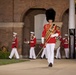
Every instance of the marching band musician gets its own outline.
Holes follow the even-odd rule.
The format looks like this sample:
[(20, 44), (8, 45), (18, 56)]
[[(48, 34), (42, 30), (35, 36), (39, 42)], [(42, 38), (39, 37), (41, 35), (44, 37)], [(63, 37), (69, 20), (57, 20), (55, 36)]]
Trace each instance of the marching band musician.
[(69, 35), (65, 34), (64, 42), (64, 46), (65, 54), (66, 59), (70, 58), (69, 57), (69, 43), (68, 36)]
[[(59, 46), (56, 51), (56, 55), (55, 58), (57, 59), (61, 59), (60, 48), (60, 46)], [(61, 36), (58, 38), (61, 44), (61, 39), (60, 41)]]
[(64, 42), (62, 36), (59, 36), (58, 38), (60, 41), (60, 45), (57, 50), (56, 52), (56, 56), (54, 56), (58, 59), (62, 59), (61, 58), (60, 48), (62, 48), (64, 44)]
[[(57, 49), (56, 54), (56, 58), (59, 59), (61, 58), (60, 49), (60, 45)], [(61, 44), (61, 36), (57, 37), (58, 39), (56, 40), (59, 40)], [(57, 30), (61, 31), (60, 30), (60, 27), (58, 26), (57, 25)]]
[[(55, 14), (57, 13), (51, 8), (50, 9), (46, 10), (46, 19), (48, 21), (48, 24), (46, 24), (44, 25), (44, 28), (42, 33), (42, 38), (41, 39), (42, 39), (42, 42), (44, 44), (44, 37), (47, 37), (47, 39), (45, 38), (46, 39), (45, 41), (45, 44), (46, 44), (46, 50), (47, 50), (47, 60), (48, 60), (48, 63), (49, 65), (47, 66), (52, 67), (54, 63), (54, 48), (55, 48), (55, 43), (56, 43), (56, 37), (58, 37), (60, 35), (60, 31), (58, 31), (56, 29), (57, 26), (56, 25), (53, 25), (54, 19), (55, 19)], [(48, 32), (50, 31), (50, 34), (49, 35), (51, 36), (49, 36), (47, 37)], [(50, 35), (51, 34), (51, 35)]]
[(36, 59), (35, 50), (34, 50), (36, 43), (36, 38), (34, 34), (34, 32), (29, 32), (31, 33), (30, 38), (29, 45), (30, 43), (30, 53), (29, 58), (32, 59)]
[(9, 57), (11, 60), (14, 54), (15, 54), (17, 60), (18, 58), (19, 60), (19, 55), (17, 51), (18, 44), (17, 33), (15, 32), (13, 32), (13, 37), (12, 46), (12, 50)]

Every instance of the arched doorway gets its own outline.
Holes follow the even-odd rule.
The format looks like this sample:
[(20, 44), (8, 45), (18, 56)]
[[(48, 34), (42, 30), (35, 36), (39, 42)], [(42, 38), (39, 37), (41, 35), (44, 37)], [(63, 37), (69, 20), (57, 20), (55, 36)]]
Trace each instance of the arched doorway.
[(35, 25), (34, 21), (36, 21), (34, 19), (36, 15), (41, 14), (45, 14), (45, 9), (41, 8), (31, 8), (24, 14), (23, 19), (24, 24), (23, 31), (23, 36), (22, 49), (22, 54), (24, 57), (28, 57), (29, 53), (29, 48), (30, 48), (28, 44), (24, 44), (25, 37), (27, 41), (28, 39), (29, 41), (30, 35), (30, 31), (35, 31), (34, 27), (35, 29), (35, 27), (34, 23)]
[[(63, 27), (62, 25), (61, 33), (64, 38), (64, 35), (69, 33), (69, 9), (67, 9), (64, 13), (62, 17)], [(76, 20), (76, 6), (75, 8), (75, 20)], [(75, 25), (76, 25), (76, 21), (75, 21)], [(75, 30), (75, 34), (76, 36), (76, 32)], [(75, 28), (76, 30), (76, 27)]]
[(69, 25), (68, 23), (69, 21), (69, 9), (67, 9), (64, 13), (62, 17), (62, 21), (63, 23), (61, 31), (61, 34), (64, 38), (65, 34), (68, 34), (69, 30), (68, 32), (69, 27), (68, 29)]

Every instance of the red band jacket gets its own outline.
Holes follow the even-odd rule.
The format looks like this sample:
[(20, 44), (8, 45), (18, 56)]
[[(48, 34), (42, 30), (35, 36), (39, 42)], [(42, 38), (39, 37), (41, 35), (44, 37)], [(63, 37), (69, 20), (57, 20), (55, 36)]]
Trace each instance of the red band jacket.
[(17, 37), (13, 39), (15, 40), (12, 41), (12, 48), (17, 48), (18, 46), (18, 41)]
[(35, 37), (31, 40), (30, 41), (30, 47), (34, 47), (36, 44), (36, 37)]
[[(44, 29), (42, 33), (42, 37), (46, 37), (47, 32), (52, 25), (46, 24), (45, 26), (44, 24)], [(56, 43), (56, 37), (51, 37), (51, 34), (46, 41), (48, 43)], [(58, 33), (58, 37), (60, 34), (60, 30), (56, 30), (56, 26), (57, 27), (56, 25), (54, 29), (55, 33)]]
[(69, 46), (68, 39), (66, 37), (64, 40), (64, 48), (69, 48)]

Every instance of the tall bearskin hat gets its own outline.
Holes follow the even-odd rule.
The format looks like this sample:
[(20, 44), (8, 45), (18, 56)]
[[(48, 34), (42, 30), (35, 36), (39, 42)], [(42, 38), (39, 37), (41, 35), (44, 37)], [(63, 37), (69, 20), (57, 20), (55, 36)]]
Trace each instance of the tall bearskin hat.
[(45, 15), (46, 13), (46, 20), (49, 21), (47, 20), (52, 20), (54, 23), (56, 12), (53, 10), (55, 9), (49, 8), (51, 9), (47, 9)]

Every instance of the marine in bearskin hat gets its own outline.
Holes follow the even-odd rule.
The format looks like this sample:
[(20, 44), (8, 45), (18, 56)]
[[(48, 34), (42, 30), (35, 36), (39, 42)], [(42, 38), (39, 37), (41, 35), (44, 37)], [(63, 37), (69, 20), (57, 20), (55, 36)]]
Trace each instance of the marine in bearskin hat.
[(49, 65), (47, 66), (52, 67), (54, 63), (54, 50), (56, 42), (56, 37), (60, 35), (60, 31), (57, 31), (56, 29), (56, 25), (54, 24), (53, 26), (53, 21), (54, 23), (56, 13), (53, 8), (49, 8), (51, 9), (47, 9), (45, 15), (46, 13), (46, 19), (48, 22), (48, 24), (46, 24), (45, 23), (44, 28), (42, 32), (42, 39), (41, 40), (44, 45), (44, 39), (46, 39), (45, 43), (47, 52), (47, 53), (48, 58), (47, 56), (48, 63)]

